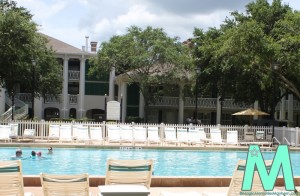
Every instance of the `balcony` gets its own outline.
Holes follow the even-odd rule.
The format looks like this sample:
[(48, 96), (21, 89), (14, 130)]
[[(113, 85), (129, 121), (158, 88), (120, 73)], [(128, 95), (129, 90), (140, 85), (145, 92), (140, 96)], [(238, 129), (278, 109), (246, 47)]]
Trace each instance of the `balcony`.
[(70, 81), (79, 81), (80, 79), (80, 71), (69, 70), (68, 73), (69, 82)]

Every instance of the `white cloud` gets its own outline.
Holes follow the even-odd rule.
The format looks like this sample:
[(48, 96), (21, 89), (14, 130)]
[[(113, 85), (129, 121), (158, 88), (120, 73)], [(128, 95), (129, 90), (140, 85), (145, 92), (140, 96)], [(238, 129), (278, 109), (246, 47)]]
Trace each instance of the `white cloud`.
[[(181, 41), (193, 36), (194, 27), (206, 29), (209, 27), (218, 27), (233, 10), (243, 11), (246, 4), (252, 0), (234, 0), (230, 1), (208, 0), (113, 0), (18, 0), (18, 4), (29, 9), (34, 16), (34, 20), (41, 25), (41, 31), (46, 34), (55, 37), (80, 48), (83, 44), (85, 35), (89, 35), (91, 40), (100, 42), (109, 40), (114, 35), (124, 34), (129, 26), (135, 25), (144, 28), (148, 26), (163, 28), (168, 35), (173, 37), (178, 36), (182, 38)], [(300, 10), (300, 0), (282, 0), (293, 8)]]
[(68, 1), (54, 1), (48, 2), (40, 0), (20, 0), (19, 2), (18, 0), (18, 5), (22, 6), (26, 8), (31, 11), (34, 15), (34, 19), (38, 21), (41, 21), (46, 20), (54, 16), (59, 12), (63, 11), (67, 7)]

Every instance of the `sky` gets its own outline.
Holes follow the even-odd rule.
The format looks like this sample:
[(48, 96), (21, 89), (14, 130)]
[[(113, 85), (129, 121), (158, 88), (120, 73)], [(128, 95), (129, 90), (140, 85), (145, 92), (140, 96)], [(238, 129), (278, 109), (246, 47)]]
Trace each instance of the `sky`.
[[(85, 37), (88, 36), (90, 41), (95, 41), (99, 43), (109, 40), (112, 36), (125, 34), (127, 29), (131, 26), (137, 26), (143, 28), (150, 26), (157, 28), (163, 28), (166, 33), (171, 37), (179, 37), (182, 42), (192, 37), (194, 28), (200, 28), (206, 30), (211, 27), (219, 27), (223, 22), (227, 16), (230, 16), (230, 12), (235, 11), (244, 12), (246, 5), (253, 0), (16, 0), (18, 6), (22, 6), (29, 10), (33, 15), (33, 19), (39, 26), (39, 31), (50, 36), (72, 45), (80, 49), (85, 45), (86, 41)], [(282, 0), (283, 3), (287, 4), (295, 10), (300, 10), (300, 0)]]

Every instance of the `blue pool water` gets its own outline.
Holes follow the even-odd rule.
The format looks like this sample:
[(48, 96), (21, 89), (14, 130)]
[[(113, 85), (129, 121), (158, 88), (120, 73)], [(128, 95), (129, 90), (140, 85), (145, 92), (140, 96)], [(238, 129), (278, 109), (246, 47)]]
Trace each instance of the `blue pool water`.
[[(91, 175), (100, 175), (104, 176), (106, 172), (106, 161), (108, 158), (121, 159), (154, 159), (154, 176), (232, 176), (237, 160), (246, 158), (247, 152), (231, 151), (209, 151), (167, 150), (147, 149), (138, 150), (100, 149), (91, 149), (58, 148), (54, 150), (52, 155), (47, 155), (47, 148), (22, 148), (23, 153), (23, 157), (29, 157), (32, 150), (41, 151), (43, 155), (47, 159), (28, 159), (22, 160), (23, 170), (23, 174), (28, 175), (39, 175), (41, 172), (48, 173), (62, 174), (87, 173)], [(291, 158), (294, 176), (300, 176), (300, 153), (291, 152)], [(10, 160), (15, 153), (15, 148), (0, 148), (0, 160)], [(273, 159), (274, 153), (270, 152), (264, 152), (263, 155), (265, 159)]]

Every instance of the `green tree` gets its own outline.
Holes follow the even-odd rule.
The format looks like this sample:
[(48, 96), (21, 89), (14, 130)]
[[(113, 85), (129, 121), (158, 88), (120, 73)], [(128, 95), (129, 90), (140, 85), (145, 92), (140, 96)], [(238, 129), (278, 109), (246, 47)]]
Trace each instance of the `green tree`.
[[(61, 78), (59, 65), (55, 59), (51, 50), (46, 47), (46, 41), (37, 30), (37, 24), (32, 21), (32, 16), (25, 8), (17, 7), (15, 2), (2, 1), (0, 5), (0, 77), (1, 85), (5, 87), (8, 93), (11, 97), (14, 106), (14, 98), (16, 91), (16, 87), (21, 84), (30, 92), (32, 93), (33, 98), (46, 94), (44, 93), (57, 94), (61, 86)], [(32, 99), (32, 108), (34, 112), (34, 99)], [(35, 60), (38, 62), (34, 67), (32, 61)], [(51, 86), (49, 81), (51, 78)]]
[(156, 28), (148, 27), (144, 30), (135, 26), (131, 26), (125, 35), (112, 37), (109, 42), (102, 43), (100, 51), (98, 53), (97, 58), (93, 60), (93, 66), (89, 74), (95, 74), (108, 73), (113, 67), (117, 74), (121, 74), (127, 79), (129, 83), (136, 83), (139, 87), (140, 91), (143, 95), (145, 100), (145, 119), (147, 122), (147, 112), (149, 104), (167, 88), (160, 89), (155, 92), (149, 90), (149, 88), (154, 86), (158, 87), (167, 84), (176, 84), (185, 82), (189, 80), (190, 76), (189, 70), (191, 70), (192, 64), (192, 59), (188, 52), (188, 48), (178, 41), (178, 38), (171, 38), (160, 28)]
[[(224, 90), (233, 97), (236, 101), (251, 104), (257, 99), (262, 110), (273, 113), (273, 101), (278, 102), (281, 97), (279, 87), (293, 93), (300, 99), (299, 88), (299, 64), (300, 60), (299, 13), (288, 6), (283, 4), (280, 0), (274, 0), (271, 4), (266, 0), (258, 0), (251, 3), (246, 6), (246, 13), (241, 13), (235, 12), (231, 13), (231, 17), (226, 19), (219, 29), (211, 29), (207, 32), (199, 33), (199, 30), (195, 30), (194, 42), (200, 42), (194, 55), (204, 63), (204, 70), (201, 77), (206, 78), (210, 76), (215, 79), (215, 84), (222, 84), (217, 87), (219, 93)], [(273, 67), (274, 63), (278, 64), (278, 69), (274, 71)], [(278, 88), (274, 89), (274, 81)]]

